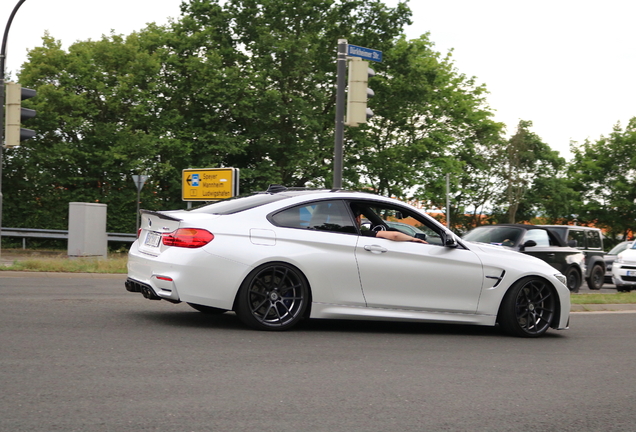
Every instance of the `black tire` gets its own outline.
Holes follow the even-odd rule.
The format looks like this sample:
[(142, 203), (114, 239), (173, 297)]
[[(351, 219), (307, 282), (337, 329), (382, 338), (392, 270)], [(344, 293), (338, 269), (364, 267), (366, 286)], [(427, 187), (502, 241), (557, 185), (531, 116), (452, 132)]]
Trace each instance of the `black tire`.
[(302, 318), (308, 306), (310, 296), (308, 282), (302, 273), (294, 267), (284, 263), (275, 262), (262, 265), (250, 273), (240, 287), (236, 304), (236, 312), (238, 316), (246, 325), (259, 330), (288, 330), (298, 323)]
[(530, 338), (542, 336), (551, 326), (556, 314), (558, 298), (552, 286), (543, 279), (535, 277), (527, 277), (516, 282), (507, 292), (500, 307), (499, 316), (499, 323), (502, 329), (510, 335)]
[(190, 306), (196, 310), (205, 314), (212, 315), (219, 315), (224, 313), (227, 312), (226, 310), (208, 306), (190, 303), (186, 303)]
[(589, 289), (594, 290), (600, 290), (603, 286), (605, 274), (605, 270), (602, 266), (595, 265), (592, 270), (590, 277), (586, 281)]
[(565, 277), (566, 275), (566, 285), (570, 292), (574, 293), (578, 293), (581, 286), (582, 280), (581, 275), (577, 269), (571, 266), (566, 272)]

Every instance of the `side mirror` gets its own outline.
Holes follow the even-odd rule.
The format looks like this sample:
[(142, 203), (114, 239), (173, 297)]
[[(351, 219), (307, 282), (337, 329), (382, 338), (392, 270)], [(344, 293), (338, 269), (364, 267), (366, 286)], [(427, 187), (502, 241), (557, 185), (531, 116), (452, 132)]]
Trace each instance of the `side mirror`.
[(456, 248), (458, 245), (452, 233), (448, 231), (445, 231), (442, 236), (444, 246), (451, 248)]
[(426, 241), (427, 239), (427, 234), (423, 233), (416, 233), (414, 237), (418, 239)]
[(573, 239), (572, 239), (567, 242), (567, 245), (571, 247), (576, 248), (578, 244), (577, 240)]
[(520, 250), (523, 251), (528, 247), (533, 247), (537, 246), (537, 245), (536, 241), (532, 240), (528, 240), (521, 246)]

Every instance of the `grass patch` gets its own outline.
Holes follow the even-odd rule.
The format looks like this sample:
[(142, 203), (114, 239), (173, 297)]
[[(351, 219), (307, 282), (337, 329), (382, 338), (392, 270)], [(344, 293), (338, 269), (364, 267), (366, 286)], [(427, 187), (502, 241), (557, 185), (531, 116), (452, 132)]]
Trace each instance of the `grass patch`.
[(575, 294), (571, 295), (571, 303), (574, 304), (631, 304), (636, 303), (636, 292), (622, 293), (618, 292), (611, 294), (592, 293), (590, 294)]
[[(69, 258), (64, 254), (49, 254), (25, 256), (17, 258), (11, 256), (12, 264), (0, 266), (0, 271), (22, 271), (45, 272), (93, 273), (120, 273), (125, 274), (127, 270), (126, 266), (127, 262), (127, 258), (126, 254), (112, 254), (107, 259), (85, 258)], [(6, 258), (3, 252), (3, 258)]]

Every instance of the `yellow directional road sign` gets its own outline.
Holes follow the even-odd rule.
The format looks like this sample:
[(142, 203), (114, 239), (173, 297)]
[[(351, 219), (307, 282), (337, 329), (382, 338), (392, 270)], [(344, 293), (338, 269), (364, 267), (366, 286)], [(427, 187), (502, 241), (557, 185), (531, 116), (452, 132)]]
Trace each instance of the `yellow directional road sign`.
[(200, 169), (184, 169), (182, 173), (182, 199), (185, 201), (213, 201), (233, 197), (238, 195), (239, 169), (235, 168), (204, 168)]

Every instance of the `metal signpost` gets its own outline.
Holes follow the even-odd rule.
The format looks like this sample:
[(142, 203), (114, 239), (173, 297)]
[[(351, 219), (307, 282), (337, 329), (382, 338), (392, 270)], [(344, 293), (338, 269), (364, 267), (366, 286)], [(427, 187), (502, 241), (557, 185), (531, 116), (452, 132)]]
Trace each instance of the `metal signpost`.
[(138, 232), (139, 228), (140, 220), (140, 216), (139, 212), (140, 208), (140, 193), (145, 183), (149, 177), (148, 175), (133, 175), (132, 177), (137, 189), (137, 196), (136, 219), (136, 228), (135, 232)]
[(345, 92), (347, 85), (346, 78), (348, 57), (360, 57), (367, 61), (382, 62), (382, 51), (362, 47), (354, 45), (349, 45), (346, 39), (338, 39), (337, 69), (336, 106), (334, 151), (333, 180), (333, 189), (342, 189), (343, 153), (343, 149), (345, 118)]
[[(2, 206), (3, 202), (2, 189), (2, 161), (4, 137), (4, 114), (2, 114), (5, 104), (5, 84), (4, 80), (5, 76), (6, 46), (7, 44), (9, 31), (14, 17), (20, 7), (26, 0), (20, 0), (14, 8), (9, 18), (3, 34), (0, 51), (0, 240), (1, 238), (2, 216)], [(1, 253), (1, 240), (0, 242), (0, 255)]]

